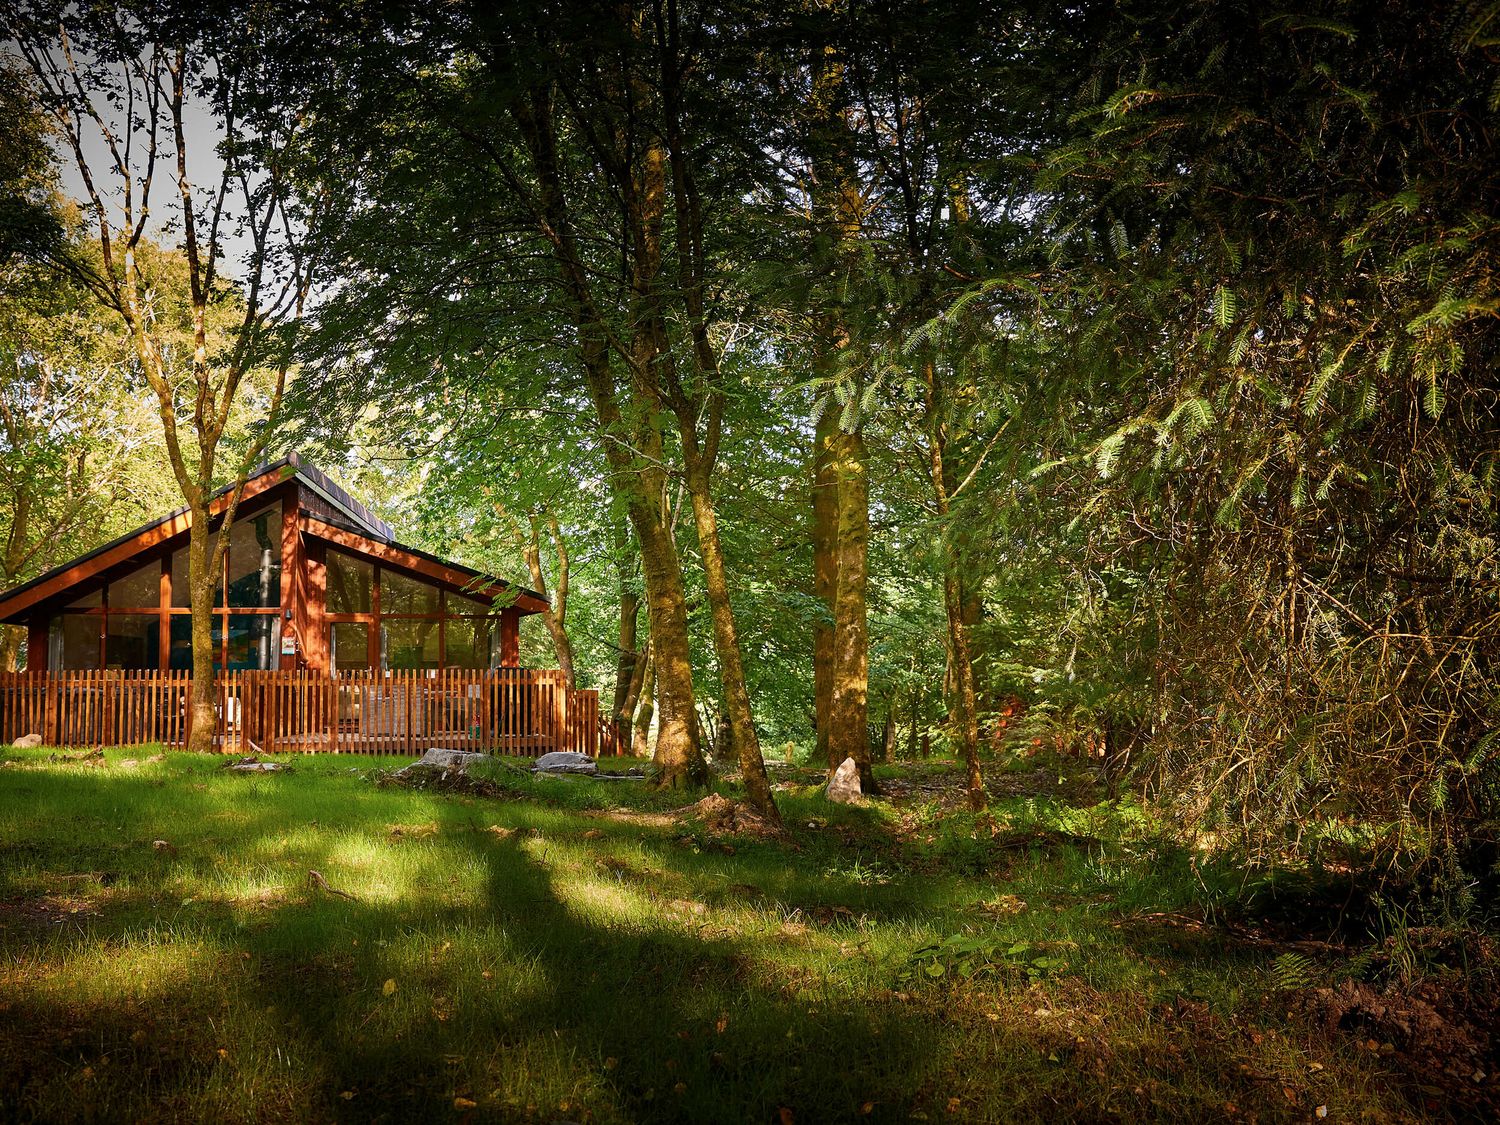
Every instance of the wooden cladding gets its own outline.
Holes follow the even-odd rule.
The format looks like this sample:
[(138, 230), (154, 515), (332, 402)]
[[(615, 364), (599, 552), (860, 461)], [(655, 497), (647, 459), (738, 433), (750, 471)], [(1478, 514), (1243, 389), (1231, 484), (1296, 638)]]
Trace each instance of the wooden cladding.
[[(612, 723), (601, 723), (597, 690), (570, 690), (557, 670), (501, 669), (349, 673), (332, 676), (312, 672), (250, 671), (222, 674), (215, 679), (216, 717), (215, 747), (225, 752), (319, 752), (369, 754), (412, 754), (436, 747), (533, 756), (555, 750), (574, 750), (596, 756), (621, 753)], [(0, 673), (0, 739), (7, 743), (27, 734), (40, 734), (45, 745), (92, 748), (149, 744), (185, 746), (189, 733), (189, 672), (84, 671), (52, 674)]]

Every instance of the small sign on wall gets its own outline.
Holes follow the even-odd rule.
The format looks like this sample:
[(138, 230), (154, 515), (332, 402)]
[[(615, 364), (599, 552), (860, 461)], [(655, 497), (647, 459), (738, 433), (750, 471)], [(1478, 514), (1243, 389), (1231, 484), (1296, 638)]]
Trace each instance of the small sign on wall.
[(286, 656), (295, 656), (297, 653), (297, 646), (295, 637), (291, 636), (283, 636), (281, 640), (281, 655)]

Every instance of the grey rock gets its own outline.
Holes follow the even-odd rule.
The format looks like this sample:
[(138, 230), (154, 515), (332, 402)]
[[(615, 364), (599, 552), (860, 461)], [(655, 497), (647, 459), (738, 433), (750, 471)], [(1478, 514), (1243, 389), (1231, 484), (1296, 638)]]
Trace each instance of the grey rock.
[(429, 748), (417, 762), (411, 763), (413, 767), (433, 768), (465, 772), (470, 765), (491, 760), (490, 755), (482, 753), (450, 749)]
[(13, 747), (24, 749), (35, 748), (41, 746), (43, 740), (41, 735), (36, 733), (29, 733), (18, 738), (12, 743)]
[(862, 790), (857, 763), (852, 757), (848, 757), (841, 763), (827, 783), (825, 794), (829, 800), (839, 803), (857, 803), (862, 796)]
[(534, 772), (542, 773), (596, 775), (598, 771), (594, 759), (586, 754), (570, 751), (556, 751), (541, 755), (536, 759), (532, 768)]

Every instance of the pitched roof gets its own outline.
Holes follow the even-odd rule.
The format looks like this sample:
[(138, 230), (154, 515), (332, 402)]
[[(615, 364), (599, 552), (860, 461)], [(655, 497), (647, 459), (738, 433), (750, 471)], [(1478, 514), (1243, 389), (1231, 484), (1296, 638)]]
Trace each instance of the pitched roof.
[[(304, 461), (294, 452), (278, 460), (258, 466), (246, 479), (246, 499), (295, 477), (299, 483), (326, 502), (333, 511), (318, 516), (323, 522), (463, 575), (475, 583), (513, 588), (522, 599), (536, 599), (526, 612), (539, 612), (534, 603), (546, 604), (545, 595), (489, 576), (473, 568), (441, 558), (397, 542), (392, 527), (318, 469)], [(29, 580), (0, 593), (0, 622), (15, 623), (12, 618), (56, 591), (40, 593), (40, 588), (53, 584), (63, 575), (98, 559), (104, 568), (124, 561), (137, 552), (120, 550), (143, 539), (138, 549), (143, 551), (186, 530), (190, 523), (188, 507), (180, 507), (92, 550), (56, 566)], [(234, 486), (227, 485), (210, 494), (210, 511), (228, 496)], [(121, 556), (103, 563), (104, 556), (113, 554)], [(97, 571), (79, 576), (81, 582)]]

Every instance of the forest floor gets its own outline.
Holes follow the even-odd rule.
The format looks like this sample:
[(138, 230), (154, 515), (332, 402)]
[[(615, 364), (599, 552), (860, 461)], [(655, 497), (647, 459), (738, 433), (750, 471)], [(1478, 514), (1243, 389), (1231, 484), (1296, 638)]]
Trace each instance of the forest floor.
[(766, 835), (720, 799), (681, 813), (682, 795), (647, 793), (639, 783), (543, 778), (500, 769), (481, 793), (413, 791), (380, 782), (395, 760), (301, 757), (287, 773), (245, 776), (224, 771), (221, 759), (137, 748), (90, 758), (11, 750), (0, 768), (0, 1119), (18, 1121), (674, 1121), (695, 1122), (1493, 1119), (1500, 1108), (1494, 991), (1497, 958), (1485, 937), (1407, 925), (1399, 915), (1355, 908), (1352, 884), (1293, 870), (1254, 873), (1186, 848), (1134, 800), (1108, 800), (1085, 762), (992, 765), (990, 813), (966, 813), (951, 762), (881, 767), (890, 796), (847, 808), (821, 798), (817, 770), (775, 770), (788, 835)]

